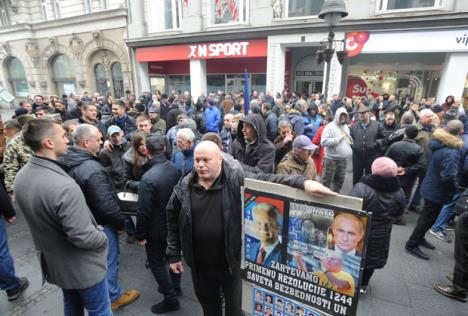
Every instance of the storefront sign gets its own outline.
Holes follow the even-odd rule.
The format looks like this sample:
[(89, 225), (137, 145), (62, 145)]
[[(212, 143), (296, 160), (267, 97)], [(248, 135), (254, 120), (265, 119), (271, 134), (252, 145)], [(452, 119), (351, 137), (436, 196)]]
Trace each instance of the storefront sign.
[(266, 38), (261, 40), (256, 40), (229, 42), (203, 43), (198, 44), (166, 46), (142, 48), (137, 48), (136, 53), (137, 62), (161, 61), (176, 60), (203, 59), (226, 58), (264, 57), (267, 57), (267, 42)]
[[(340, 201), (329, 200), (325, 203), (310, 198), (298, 190), (265, 182), (247, 179), (244, 187), (242, 274), (244, 282), (243, 308), (245, 312), (255, 315), (278, 315), (273, 313), (279, 312), (279, 315), (333, 315), (347, 316), (356, 315), (361, 274), (364, 264), (370, 214), (350, 208), (363, 206), (361, 200), (342, 196)], [(343, 242), (338, 236), (342, 225), (355, 228), (356, 237), (351, 244)]]
[(441, 30), (414, 32), (375, 32), (370, 33), (364, 32), (355, 32), (346, 34), (346, 48), (350, 57), (355, 56), (360, 53), (396, 53), (419, 52), (440, 52), (444, 53), (451, 52), (468, 52), (468, 29), (453, 29), (451, 30)]
[(297, 71), (295, 72), (296, 76), (310, 76), (319, 77), (323, 77), (323, 71)]
[(378, 96), (378, 94), (368, 87), (367, 83), (362, 79), (358, 77), (350, 76), (349, 78), (348, 76), (346, 95), (347, 97), (358, 96), (360, 97), (363, 96), (373, 95), (374, 97)]

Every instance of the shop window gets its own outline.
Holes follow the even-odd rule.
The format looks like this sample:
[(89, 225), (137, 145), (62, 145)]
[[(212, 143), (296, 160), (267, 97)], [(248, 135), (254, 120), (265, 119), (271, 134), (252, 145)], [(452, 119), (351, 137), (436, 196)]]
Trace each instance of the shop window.
[(207, 75), (207, 92), (208, 94), (213, 92), (213, 93), (218, 91), (219, 90), (225, 90), (225, 76), (224, 74), (222, 75)]
[(253, 74), (251, 75), (251, 79), (250, 86), (251, 90), (255, 90), (259, 92), (266, 92), (266, 74)]
[(285, 7), (285, 17), (290, 18), (300, 17), (313, 16), (317, 16), (321, 9), (325, 0), (287, 0)]
[(167, 93), (166, 88), (166, 81), (165, 77), (150, 77), (150, 81), (151, 91), (155, 92), (158, 91), (162, 93)]
[(105, 68), (102, 64), (98, 63), (100, 64), (96, 64), (94, 69), (96, 82), (96, 89), (98, 93), (102, 96), (108, 96), (108, 85), (106, 73)]
[(121, 65), (120, 63), (114, 63), (111, 68), (112, 74), (113, 85), (114, 95), (117, 99), (123, 96), (124, 88), (123, 81), (123, 77)]
[(8, 80), (12, 89), (13, 94), (17, 97), (25, 97), (29, 94), (29, 90), (25, 72), (24, 68), (21, 62), (16, 58), (12, 58), (8, 61), (7, 68)]
[(151, 33), (177, 29), (181, 28), (181, 5), (179, 0), (148, 0), (149, 10), (149, 30)]
[(6, 3), (2, 1), (1, 3), (0, 1), (0, 26), (6, 26), (10, 25), (10, 21), (9, 20), (7, 8), (5, 4)]
[(75, 84), (75, 74), (73, 73), (73, 69), (70, 61), (68, 57), (64, 55), (57, 55), (53, 60), (51, 64), (52, 66), (52, 73), (53, 77), (52, 79), (55, 85), (56, 91), (58, 95), (74, 93), (76, 89)]
[(247, 20), (249, 9), (249, 0), (208, 0), (209, 10), (209, 24), (213, 26), (217, 25), (230, 24), (244, 23), (248, 21)]
[(416, 9), (424, 10), (431, 9), (444, 9), (447, 5), (447, 0), (380, 0), (380, 3), (378, 3), (377, 11), (380, 12), (392, 11), (409, 10), (408, 11)]
[(185, 91), (189, 91), (191, 90), (190, 83), (190, 75), (172, 75), (168, 76), (168, 83), (169, 81), (168, 87), (168, 91), (172, 93), (172, 91), (176, 91), (178, 93), (182, 93)]

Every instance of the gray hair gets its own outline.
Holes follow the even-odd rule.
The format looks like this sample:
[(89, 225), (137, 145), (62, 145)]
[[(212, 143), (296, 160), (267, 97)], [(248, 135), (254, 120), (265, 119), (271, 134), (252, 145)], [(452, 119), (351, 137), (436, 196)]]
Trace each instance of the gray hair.
[(433, 111), (429, 109), (424, 109), (420, 111), (419, 115), (420, 119), (422, 117), (431, 116), (433, 115)]
[(99, 130), (95, 126), (88, 124), (82, 124), (75, 128), (75, 129), (72, 135), (73, 137), (74, 144), (79, 145), (81, 145), (85, 139), (92, 137), (94, 133)]
[(181, 128), (183, 129), (179, 129), (176, 135), (177, 139), (179, 137), (183, 139), (191, 142), (194, 143), (195, 139), (195, 135), (193, 131), (191, 129), (187, 128)]
[(279, 123), (278, 127), (281, 129), (286, 128), (290, 128), (292, 131), (292, 123), (291, 125), (290, 121), (286, 120), (281, 120)]

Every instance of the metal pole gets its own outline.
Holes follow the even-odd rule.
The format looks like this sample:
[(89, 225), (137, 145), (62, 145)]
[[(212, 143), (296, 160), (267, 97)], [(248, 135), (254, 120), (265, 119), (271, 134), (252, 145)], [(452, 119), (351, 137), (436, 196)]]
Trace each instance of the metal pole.
[[(329, 88), (330, 76), (331, 60), (333, 59), (333, 56), (330, 60), (330, 61), (326, 61), (327, 66), (326, 77), (325, 87), (324, 94), (324, 101), (327, 102), (328, 100)], [(328, 49), (332, 49), (333, 48), (333, 44), (334, 36), (333, 28), (331, 26), (328, 36), (328, 43), (327, 47)]]

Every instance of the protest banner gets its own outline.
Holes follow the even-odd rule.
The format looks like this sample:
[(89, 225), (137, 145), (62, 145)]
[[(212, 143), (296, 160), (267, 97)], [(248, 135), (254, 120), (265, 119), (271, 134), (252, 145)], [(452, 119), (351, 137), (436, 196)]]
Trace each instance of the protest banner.
[(303, 191), (286, 186), (246, 178), (242, 194), (244, 199), (243, 210), (243, 244), (241, 266), (243, 285), (242, 307), (246, 315), (299, 315), (304, 316), (327, 315), (356, 316), (360, 280), (362, 272), (371, 213), (362, 212), (362, 200), (353, 197), (339, 196), (320, 198), (312, 198)]

